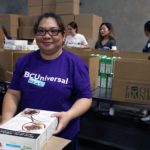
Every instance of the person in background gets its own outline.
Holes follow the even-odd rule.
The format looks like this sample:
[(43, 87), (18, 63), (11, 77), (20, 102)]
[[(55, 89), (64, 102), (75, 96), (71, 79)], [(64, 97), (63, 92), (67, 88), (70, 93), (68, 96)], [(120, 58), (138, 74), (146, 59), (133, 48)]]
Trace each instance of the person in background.
[(40, 109), (43, 110), (55, 111), (56, 113), (49, 117), (58, 117), (59, 121), (58, 125), (54, 134), (57, 136), (72, 140), (72, 142), (63, 150), (77, 150), (77, 137), (80, 130), (79, 123), (79, 117), (89, 109), (91, 105), (92, 101), (91, 97), (92, 97), (89, 78), (88, 69), (87, 65), (77, 56), (63, 49), (63, 46), (65, 38), (65, 29), (60, 16), (53, 13), (45, 13), (38, 18), (37, 22), (34, 27), (34, 31), (36, 42), (39, 48), (39, 50), (29, 53), (17, 61), (12, 80), (10, 85), (4, 98), (2, 114), (2, 123), (6, 122), (16, 114), (26, 108)]
[(144, 26), (144, 30), (145, 34), (148, 38), (148, 40), (145, 47), (143, 48), (143, 52), (150, 52), (150, 20), (146, 22)]
[(95, 49), (104, 50), (117, 50), (116, 42), (114, 37), (113, 34), (113, 28), (111, 23), (109, 23), (105, 22), (107, 23), (103, 23), (100, 25), (98, 39), (95, 45)]
[(85, 37), (84, 36), (84, 35), (78, 33), (78, 26), (76, 22), (73, 21), (71, 22), (67, 25), (68, 35), (66, 37), (65, 42), (65, 46), (70, 47), (74, 47), (85, 48), (89, 48), (88, 42), (87, 41)]

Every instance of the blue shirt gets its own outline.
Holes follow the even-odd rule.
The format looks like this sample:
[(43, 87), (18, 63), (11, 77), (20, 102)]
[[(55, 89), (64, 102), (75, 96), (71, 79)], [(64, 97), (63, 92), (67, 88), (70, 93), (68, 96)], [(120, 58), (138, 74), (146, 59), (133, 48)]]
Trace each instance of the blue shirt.
[(115, 40), (111, 39), (105, 44), (103, 46), (102, 43), (99, 41), (97, 41), (95, 45), (95, 49), (104, 50), (108, 50), (112, 49), (112, 46), (116, 46), (116, 44)]
[(150, 40), (149, 40), (146, 45), (143, 49), (143, 52), (150, 52)]
[[(56, 111), (60, 112), (69, 110), (76, 100), (82, 98), (90, 98), (92, 97), (90, 88), (90, 84), (88, 72), (88, 69), (86, 65), (80, 58), (73, 54), (65, 50), (64, 49), (60, 56), (53, 60), (46, 60), (42, 59), (41, 55), (39, 50), (28, 54), (21, 58), (17, 61), (16, 66), (11, 84), (10, 83), (10, 88), (21, 92), (21, 99), (20, 103), (19, 112), (26, 108), (31, 108), (47, 110), (52, 111)], [(59, 136), (65, 138), (72, 139), (79, 130), (79, 118), (75, 118), (77, 119), (72, 120), (68, 126), (61, 132)]]

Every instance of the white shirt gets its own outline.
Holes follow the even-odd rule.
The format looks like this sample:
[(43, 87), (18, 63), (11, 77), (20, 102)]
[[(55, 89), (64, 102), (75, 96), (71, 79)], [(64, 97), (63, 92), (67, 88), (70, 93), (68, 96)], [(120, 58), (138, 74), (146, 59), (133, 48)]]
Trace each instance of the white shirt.
[(72, 35), (67, 35), (65, 41), (65, 45), (69, 47), (81, 47), (83, 45), (88, 45), (88, 43), (85, 38), (82, 34), (76, 33), (78, 34)]

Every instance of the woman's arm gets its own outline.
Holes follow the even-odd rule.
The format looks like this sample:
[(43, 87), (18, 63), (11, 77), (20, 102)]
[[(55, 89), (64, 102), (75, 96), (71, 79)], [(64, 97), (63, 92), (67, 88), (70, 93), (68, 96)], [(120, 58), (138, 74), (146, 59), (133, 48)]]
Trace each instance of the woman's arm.
[(71, 120), (80, 116), (86, 112), (91, 106), (92, 102), (92, 99), (85, 98), (81, 98), (80, 100), (79, 98), (67, 112), (62, 112), (53, 114), (52, 117), (58, 117), (59, 119), (59, 123), (56, 130), (54, 134), (57, 134), (63, 130), (68, 124)]
[(18, 105), (20, 98), (20, 92), (15, 90), (9, 89), (8, 89), (4, 97), (3, 103), (2, 114), (2, 123), (6, 122), (8, 120), (13, 117), (17, 110)]

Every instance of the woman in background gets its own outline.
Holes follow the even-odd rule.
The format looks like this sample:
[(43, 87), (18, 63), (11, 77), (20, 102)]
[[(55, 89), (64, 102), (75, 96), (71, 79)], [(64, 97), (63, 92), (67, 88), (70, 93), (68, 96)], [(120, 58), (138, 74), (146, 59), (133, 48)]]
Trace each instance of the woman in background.
[(89, 48), (88, 42), (87, 42), (85, 37), (84, 36), (84, 35), (78, 33), (78, 27), (76, 22), (73, 21), (71, 22), (67, 25), (68, 33), (67, 37), (66, 35), (65, 46), (70, 47), (74, 47), (85, 48)]
[(95, 49), (104, 50), (117, 50), (116, 43), (115, 39), (113, 35), (113, 28), (111, 23), (109, 23), (105, 22), (107, 23), (102, 23), (100, 26), (99, 31), (98, 40), (95, 45)]
[(146, 45), (143, 49), (143, 52), (150, 52), (150, 20), (146, 22), (144, 26), (145, 35), (148, 37), (148, 41)]

